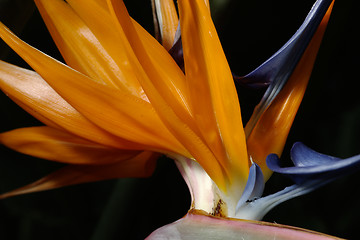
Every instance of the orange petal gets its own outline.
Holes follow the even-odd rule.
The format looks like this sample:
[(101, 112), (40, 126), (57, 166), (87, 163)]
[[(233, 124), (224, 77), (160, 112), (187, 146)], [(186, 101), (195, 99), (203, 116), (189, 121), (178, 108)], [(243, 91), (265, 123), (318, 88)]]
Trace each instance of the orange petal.
[(203, 136), (209, 146), (229, 176), (229, 179), (233, 178), (237, 178), (242, 181), (246, 181), (249, 169), (245, 138), (238, 99), (231, 72), (211, 18), (209, 10), (203, 0), (183, 0), (178, 2), (185, 64), (186, 79), (190, 93), (192, 111)]
[(156, 92), (160, 94), (182, 120), (191, 127), (193, 122), (187, 98), (188, 97), (184, 74), (170, 55), (154, 38), (135, 21), (131, 19), (122, 1), (112, 2), (114, 6), (111, 5), (111, 1), (109, 1), (110, 8), (119, 34), (123, 40), (123, 44), (127, 45), (128, 56), (140, 82), (144, 89), (148, 97), (153, 96), (152, 104), (154, 104)]
[(41, 121), (50, 126), (66, 130), (73, 134), (77, 135), (83, 138), (105, 145), (117, 148), (134, 149), (144, 149), (143, 145), (128, 141), (115, 136), (101, 129), (89, 121), (68, 103), (59, 95), (35, 72), (25, 69), (0, 61), (0, 89), (3, 91), (20, 106)]
[(118, 90), (95, 82), (84, 75), (66, 66), (23, 42), (1, 23), (0, 25), (0, 35), (7, 44), (14, 50), (50, 84), (52, 88), (77, 110), (88, 119), (100, 127), (122, 138), (152, 147), (161, 151), (167, 151), (179, 153), (185, 156), (190, 156), (182, 146), (170, 133), (156, 114), (149, 103), (141, 99), (134, 96)]
[(93, 2), (104, 9), (104, 10), (108, 11), (108, 7), (107, 0), (89, 0), (88, 2), (92, 1)]
[[(114, 16), (119, 21), (118, 32), (124, 32), (129, 40), (134, 51), (141, 64), (137, 73), (142, 74), (141, 83), (150, 101), (161, 118), (171, 131), (187, 149), (196, 160), (199, 161), (213, 179), (219, 183), (220, 187), (225, 188), (224, 176), (220, 167), (213, 154), (204, 143), (202, 139), (197, 134), (197, 129), (194, 127), (193, 118), (180, 106), (178, 101), (174, 98), (173, 91), (167, 91), (166, 89), (173, 79), (171, 75), (167, 64), (162, 66), (149, 54), (152, 50), (147, 50), (145, 43), (146, 41), (142, 41), (144, 37), (139, 29), (135, 29), (138, 25), (132, 22), (127, 12), (123, 1), (116, 1), (108, 0), (110, 6), (111, 3)], [(178, 94), (183, 94), (183, 90), (175, 85)], [(156, 50), (158, 43), (153, 39), (154, 44), (151, 47)], [(169, 56), (166, 51), (163, 57)], [(164, 49), (161, 46), (162, 51), (160, 52), (164, 54)], [(173, 60), (169, 60), (170, 64)]]
[(210, 7), (209, 0), (204, 0), (204, 2), (209, 11), (210, 11)]
[(121, 150), (100, 145), (80, 138), (66, 132), (49, 127), (28, 127), (14, 130), (0, 134), (0, 142), (6, 146), (21, 153), (44, 159), (71, 164), (107, 164), (128, 159), (138, 154), (140, 151)]
[(175, 6), (173, 0), (154, 0), (154, 3), (156, 11), (157, 18), (160, 28), (162, 43), (162, 44), (166, 50), (168, 50), (173, 46), (176, 32), (178, 27), (178, 17)]
[(268, 168), (265, 161), (268, 154), (274, 153), (281, 156), (287, 137), (294, 119), (303, 97), (311, 74), (318, 50), (332, 10), (332, 5), (331, 5), (299, 62), (290, 78), (284, 87), (268, 108), (262, 115), (247, 140), (249, 156), (260, 166), (264, 174), (265, 180), (270, 177), (272, 172)]
[[(52, 21), (56, 21), (57, 28), (61, 25), (66, 26), (67, 30), (65, 33), (63, 28), (58, 30), (63, 37), (69, 38), (70, 33), (76, 35), (77, 33), (71, 33), (71, 31), (75, 31), (76, 28), (72, 26), (74, 19), (76, 19), (75, 23), (81, 24), (86, 24), (86, 28), (81, 27), (81, 32), (79, 34), (85, 37), (84, 41), (95, 40), (89, 44), (94, 44), (97, 46), (91, 46), (91, 54), (95, 54), (95, 52), (99, 52), (100, 56), (103, 52), (107, 52), (97, 60), (102, 61), (104, 65), (108, 61), (107, 71), (113, 71), (108, 73), (112, 79), (117, 79), (117, 84), (122, 89), (126, 91), (130, 91), (135, 95), (144, 99), (147, 100), (146, 96), (143, 91), (126, 56), (126, 51), (116, 31), (114, 31), (114, 26), (107, 8), (105, 10), (104, 1), (84, 0), (76, 0), (78, 1), (69, 0), (66, 5), (63, 0), (37, 0), (37, 4), (40, 9), (46, 7), (46, 11), (51, 11), (49, 10), (55, 6), (54, 13), (47, 15), (51, 16)], [(65, 18), (69, 18), (69, 14), (73, 15), (73, 10), (78, 17), (73, 16), (73, 19), (64, 20), (64, 14)], [(61, 4), (62, 6), (62, 12), (58, 13), (58, 9)], [(83, 48), (83, 45), (76, 45), (71, 47)], [(100, 43), (102, 50), (96, 49)], [(49, 18), (44, 16), (46, 22), (49, 22)], [(87, 35), (86, 31), (91, 31), (91, 35)], [(55, 37), (55, 41), (59, 41), (59, 37)], [(85, 54), (83, 58), (88, 58)], [(98, 69), (97, 71), (102, 71), (104, 70)], [(78, 20), (79, 16), (82, 20)], [(80, 51), (86, 51), (84, 49)], [(57, 16), (52, 16), (53, 14)]]
[[(145, 72), (146, 76), (141, 76), (141, 83), (146, 85), (144, 79), (149, 79), (150, 83), (162, 96), (168, 104), (169, 104), (179, 117), (195, 131), (198, 131), (194, 124), (190, 107), (188, 104), (188, 91), (185, 80), (185, 77), (183, 73), (169, 54), (146, 30), (139, 25), (136, 21), (132, 20), (133, 25), (137, 33), (138, 41), (135, 47), (137, 56)], [(151, 89), (147, 88), (147, 95), (152, 94)]]
[(119, 178), (134, 177), (147, 177), (151, 175), (155, 168), (156, 159), (158, 158), (158, 154), (151, 152), (142, 152), (136, 156), (127, 160), (111, 164), (97, 166), (89, 165), (71, 165), (64, 167), (45, 177), (33, 183), (12, 191), (0, 195), (0, 199), (2, 199), (18, 195), (41, 191), (53, 189), (76, 184)]
[(110, 54), (106, 51), (97, 38), (68, 4), (61, 0), (35, 0), (37, 6), (50, 32), (67, 64), (73, 68), (89, 76), (96, 81), (104, 83), (110, 86), (116, 87), (140, 97), (144, 94), (142, 89), (138, 82), (135, 86), (133, 81), (129, 81), (129, 78), (124, 77), (128, 75), (122, 71)]

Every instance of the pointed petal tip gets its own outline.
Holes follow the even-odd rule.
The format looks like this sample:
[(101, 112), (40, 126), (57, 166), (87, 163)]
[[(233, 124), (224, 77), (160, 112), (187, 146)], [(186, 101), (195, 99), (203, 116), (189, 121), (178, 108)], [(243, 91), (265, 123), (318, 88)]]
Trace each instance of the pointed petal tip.
[(343, 175), (347, 175), (359, 170), (360, 168), (360, 154), (349, 158), (343, 159), (338, 158), (320, 153), (313, 150), (299, 142), (294, 144), (291, 151), (291, 158), (294, 164), (292, 167), (282, 167), (279, 157), (275, 154), (271, 154), (268, 156), (266, 161), (269, 168), (273, 171), (289, 177), (297, 183), (302, 183), (308, 181), (323, 179), (325, 181), (331, 181)]
[(310, 77), (313, 65), (327, 24), (329, 20), (334, 0), (318, 0), (313, 6), (303, 23), (294, 35), (272, 56), (256, 69), (241, 79), (244, 82), (249, 82), (247, 84), (270, 83), (264, 95), (246, 126), (247, 137), (251, 133), (260, 119), (275, 99), (282, 91), (285, 86), (289, 85), (288, 82), (292, 79), (296, 79), (292, 85), (296, 84), (298, 85), (302, 84), (306, 87), (307, 82)]
[(148, 177), (155, 171), (156, 161), (159, 157), (159, 154), (154, 152), (144, 151), (134, 157), (127, 160), (110, 164), (98, 165), (67, 165), (32, 183), (0, 195), (0, 199), (4, 199), (19, 195), (55, 189), (57, 188), (79, 184), (99, 181), (119, 178), (142, 177)]

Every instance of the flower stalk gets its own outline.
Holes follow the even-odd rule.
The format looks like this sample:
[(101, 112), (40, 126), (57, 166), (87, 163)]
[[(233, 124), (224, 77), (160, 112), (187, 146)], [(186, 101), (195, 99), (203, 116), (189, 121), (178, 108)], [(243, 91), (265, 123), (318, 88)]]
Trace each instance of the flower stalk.
[(178, 168), (180, 172), (188, 186), (191, 196), (191, 205), (190, 210), (200, 210), (205, 212), (210, 215), (220, 217), (234, 217), (235, 213), (236, 201), (232, 199), (227, 195), (222, 192), (216, 184), (210, 177), (200, 164), (193, 160), (178, 156), (175, 161)]

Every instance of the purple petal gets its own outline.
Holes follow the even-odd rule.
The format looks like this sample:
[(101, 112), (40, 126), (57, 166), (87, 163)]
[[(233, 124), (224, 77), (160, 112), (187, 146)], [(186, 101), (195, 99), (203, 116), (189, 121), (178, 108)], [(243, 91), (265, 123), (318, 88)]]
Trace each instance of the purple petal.
[(169, 54), (170, 54), (177, 64), (182, 70), (184, 73), (184, 62), (183, 51), (181, 37), (178, 37), (178, 38), (175, 42), (171, 49), (169, 50)]
[(295, 183), (295, 184), (278, 192), (245, 204), (242, 207), (237, 216), (245, 216), (254, 219), (261, 219), (266, 213), (279, 204), (295, 197), (306, 194), (334, 180), (343, 175), (351, 173), (360, 169), (360, 155), (345, 159), (341, 159), (316, 152), (307, 147), (301, 143), (295, 143), (291, 151), (291, 158), (295, 166), (291, 167), (281, 167), (280, 158), (275, 154), (271, 154), (267, 157), (266, 162), (269, 168), (273, 171), (284, 175), (292, 179)]
[(333, 0), (317, 0), (310, 11), (305, 20), (298, 30), (285, 45), (266, 61), (256, 69), (254, 71), (243, 77), (237, 79), (244, 84), (247, 83), (251, 83), (254, 87), (270, 84), (263, 97), (254, 112), (252, 120), (248, 123), (250, 127), (255, 125), (262, 114), (268, 107), (281, 90), (292, 74), (295, 68), (322, 20), (332, 1)]
[(349, 174), (360, 169), (360, 154), (346, 159), (341, 159), (319, 153), (312, 150), (301, 143), (295, 143), (291, 151), (291, 158), (295, 165), (294, 167), (281, 167), (280, 161), (278, 157), (274, 154), (269, 155), (266, 160), (268, 167), (273, 171), (287, 176), (294, 180), (297, 183), (301, 183), (305, 181), (315, 180), (319, 179), (328, 180), (336, 179), (338, 177), (342, 175)]
[(317, 0), (313, 6), (303, 23), (294, 35), (290, 39), (287, 43), (282, 46), (277, 52), (261, 65), (243, 78), (252, 80), (255, 82), (272, 82), (276, 79), (277, 84), (273, 84), (273, 90), (277, 87), (281, 88), (281, 87), (291, 74), (313, 36), (330, 5), (333, 0)]
[(260, 167), (255, 163), (254, 162), (250, 168), (247, 183), (240, 199), (237, 204), (236, 209), (236, 211), (239, 211), (245, 202), (252, 201), (256, 199), (261, 197), (263, 193), (265, 185), (263, 174)]
[(323, 154), (317, 152), (309, 148), (303, 144), (299, 142), (298, 142), (293, 145), (293, 146), (291, 150), (291, 157), (293, 162), (295, 166), (300, 167), (312, 166), (321, 165), (326, 165), (333, 164), (337, 162), (339, 162), (340, 158), (338, 158)]
[(299, 184), (295, 184), (275, 193), (255, 200), (251, 202), (248, 202), (242, 206), (241, 210), (237, 213), (236, 217), (246, 219), (260, 220), (272, 209), (283, 202), (291, 199), (308, 193), (326, 184), (331, 181), (324, 180), (319, 179), (315, 180), (305, 181)]

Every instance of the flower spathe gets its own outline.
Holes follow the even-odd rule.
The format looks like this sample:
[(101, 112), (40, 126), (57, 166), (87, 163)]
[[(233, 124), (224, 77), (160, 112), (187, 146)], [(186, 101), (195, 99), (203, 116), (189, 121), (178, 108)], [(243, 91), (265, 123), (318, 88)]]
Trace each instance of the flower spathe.
[[(208, 0), (178, 0), (179, 20), (173, 1), (153, 1), (154, 11), (159, 24), (162, 45), (131, 18), (122, 0), (34, 0), (66, 64), (60, 62), (23, 42), (4, 25), (0, 23), (0, 37), (36, 71), (26, 70), (0, 61), (0, 88), (13, 100), (36, 118), (43, 122), (44, 126), (19, 129), (0, 134), (0, 142), (17, 151), (45, 159), (67, 163), (68, 166), (32, 184), (0, 196), (5, 197), (85, 182), (112, 178), (149, 176), (154, 169), (156, 159), (161, 153), (174, 158), (190, 189), (193, 201), (192, 208), (204, 211), (208, 214), (225, 217), (239, 217), (248, 200), (261, 196), (264, 183), (273, 172), (267, 168), (265, 160), (270, 153), (281, 155), (287, 136), (304, 93), (321, 40), (332, 9), (332, 0), (318, 0), (303, 25), (290, 41), (268, 61), (250, 74), (240, 79), (246, 82), (262, 82), (261, 78), (267, 75), (268, 90), (244, 129), (242, 121), (240, 106), (234, 80), (210, 15)], [(180, 31), (184, 65), (183, 70), (168, 52), (179, 38)]]
[(309, 239), (320, 240), (341, 239), (335, 237), (311, 231), (293, 227), (286, 226), (279, 224), (254, 221), (241, 220), (237, 219), (221, 218), (207, 215), (206, 213), (194, 211), (190, 211), (185, 217), (173, 223), (158, 229), (145, 239), (148, 240), (164, 240), (171, 239), (175, 240), (208, 239), (220, 240), (223, 239), (234, 240), (238, 239), (261, 240), (271, 240), (275, 239), (282, 240), (296, 239), (297, 240), (304, 240)]

